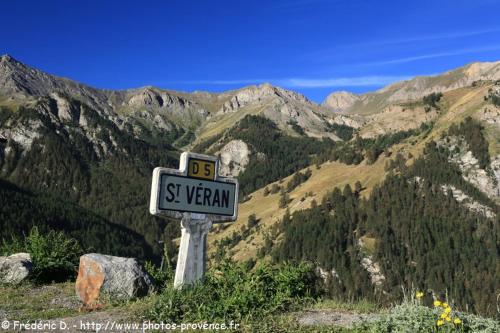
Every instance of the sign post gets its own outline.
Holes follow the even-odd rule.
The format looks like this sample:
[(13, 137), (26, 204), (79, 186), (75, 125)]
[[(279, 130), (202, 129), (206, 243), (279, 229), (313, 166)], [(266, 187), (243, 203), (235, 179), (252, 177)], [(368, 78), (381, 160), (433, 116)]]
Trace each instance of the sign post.
[(218, 175), (219, 160), (215, 157), (185, 152), (181, 154), (179, 170), (158, 167), (154, 169), (151, 192), (150, 213), (159, 216), (166, 216), (181, 219), (181, 227), (182, 233), (177, 266), (175, 274), (174, 287), (180, 288), (184, 285), (192, 284), (203, 277), (206, 264), (206, 237), (213, 223), (234, 221), (237, 217), (238, 195), (238, 183), (235, 179)]

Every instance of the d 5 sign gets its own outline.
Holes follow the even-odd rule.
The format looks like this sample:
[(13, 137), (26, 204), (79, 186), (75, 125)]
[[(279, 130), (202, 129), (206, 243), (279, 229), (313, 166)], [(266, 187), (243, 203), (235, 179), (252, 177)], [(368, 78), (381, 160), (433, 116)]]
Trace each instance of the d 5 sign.
[(204, 179), (211, 180), (215, 180), (215, 162), (191, 158), (190, 157), (188, 165), (188, 177)]

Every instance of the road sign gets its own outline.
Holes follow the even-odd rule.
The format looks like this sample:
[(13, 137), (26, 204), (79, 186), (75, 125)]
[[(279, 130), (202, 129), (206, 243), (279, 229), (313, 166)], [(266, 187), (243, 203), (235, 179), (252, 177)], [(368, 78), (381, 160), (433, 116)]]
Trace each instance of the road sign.
[(180, 288), (185, 285), (194, 283), (202, 278), (205, 270), (206, 237), (214, 222), (235, 221), (237, 216), (238, 190), (238, 183), (235, 179), (219, 176), (218, 172), (219, 160), (215, 157), (185, 152), (181, 156), (179, 170), (166, 168), (155, 168), (153, 172), (153, 179), (151, 191), (150, 212), (155, 215), (164, 215), (176, 218), (181, 218), (181, 228), (182, 234), (173, 287)]
[(238, 182), (232, 178), (219, 176), (217, 172), (219, 162), (216, 157), (184, 152), (181, 156), (180, 169), (154, 168), (150, 207), (150, 212), (155, 215), (164, 215), (176, 218), (181, 218), (183, 213), (190, 213), (207, 214), (209, 219), (213, 222), (235, 221), (237, 214), (238, 192)]
[(233, 216), (235, 207), (235, 198), (236, 184), (230, 183), (210, 181), (206, 181), (167, 174), (163, 173), (160, 179), (160, 190), (158, 208), (161, 212), (165, 210), (170, 211), (211, 214), (227, 216)]

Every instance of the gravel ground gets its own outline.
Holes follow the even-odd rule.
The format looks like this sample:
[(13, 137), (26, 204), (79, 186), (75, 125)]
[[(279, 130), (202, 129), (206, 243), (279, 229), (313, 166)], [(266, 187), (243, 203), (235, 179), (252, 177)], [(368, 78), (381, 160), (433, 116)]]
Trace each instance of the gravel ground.
[(139, 322), (130, 320), (126, 318), (125, 314), (112, 310), (108, 311), (93, 312), (67, 318), (59, 319), (67, 325), (67, 329), (55, 332), (114, 332), (118, 333), (133, 332), (143, 332), (142, 330), (138, 329), (125, 328), (124, 324), (140, 324)]
[(306, 326), (335, 326), (348, 328), (352, 328), (354, 325), (363, 321), (373, 321), (379, 318), (381, 315), (373, 314), (362, 314), (346, 312), (342, 312), (331, 310), (309, 310), (304, 312), (298, 313), (296, 317), (299, 324)]

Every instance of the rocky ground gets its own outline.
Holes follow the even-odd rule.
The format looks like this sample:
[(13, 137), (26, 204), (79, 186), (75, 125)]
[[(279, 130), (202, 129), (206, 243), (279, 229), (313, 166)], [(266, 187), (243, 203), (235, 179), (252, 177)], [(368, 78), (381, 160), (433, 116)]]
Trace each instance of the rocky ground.
[[(154, 296), (132, 301), (122, 302), (103, 302), (107, 304), (92, 310), (83, 308), (75, 293), (74, 282), (66, 282), (40, 286), (27, 283), (16, 286), (0, 285), (0, 322), (8, 321), (12, 326), (14, 321), (27, 322), (41, 321), (54, 323), (57, 327), (53, 332), (142, 332), (142, 330), (123, 326), (129, 324), (141, 325), (144, 321), (141, 314)], [(306, 310), (294, 313), (290, 315), (291, 320), (309, 330), (318, 327), (352, 328), (357, 323), (374, 320), (380, 317), (372, 308), (344, 308), (335, 304), (324, 304), (322, 308), (317, 306)], [(61, 321), (67, 329), (60, 329)], [(42, 329), (35, 332), (42, 332)], [(8, 328), (5, 332), (10, 332)]]
[(361, 314), (354, 312), (340, 312), (336, 310), (307, 310), (296, 315), (296, 319), (300, 325), (307, 326), (334, 326), (346, 328), (353, 328), (354, 325), (365, 321), (373, 321), (381, 317), (377, 314)]
[[(66, 332), (98, 332), (98, 326), (92, 327), (92, 323), (106, 325), (116, 325), (116, 323), (133, 322), (140, 322), (139, 318), (136, 318), (136, 308), (144, 303), (139, 302), (131, 303), (110, 303), (92, 310), (85, 309), (76, 296), (74, 282), (67, 282), (47, 285), (34, 285), (27, 283), (15, 286), (0, 285), (0, 322), (8, 321), (12, 327), (5, 330), (15, 332), (12, 326), (17, 321), (24, 323), (42, 320), (46, 322), (50, 321), (59, 326), (62, 321), (67, 325), (67, 330), (59, 330)], [(106, 330), (110, 332), (126, 332), (121, 328), (120, 330)], [(59, 332), (51, 329), (50, 332)]]

